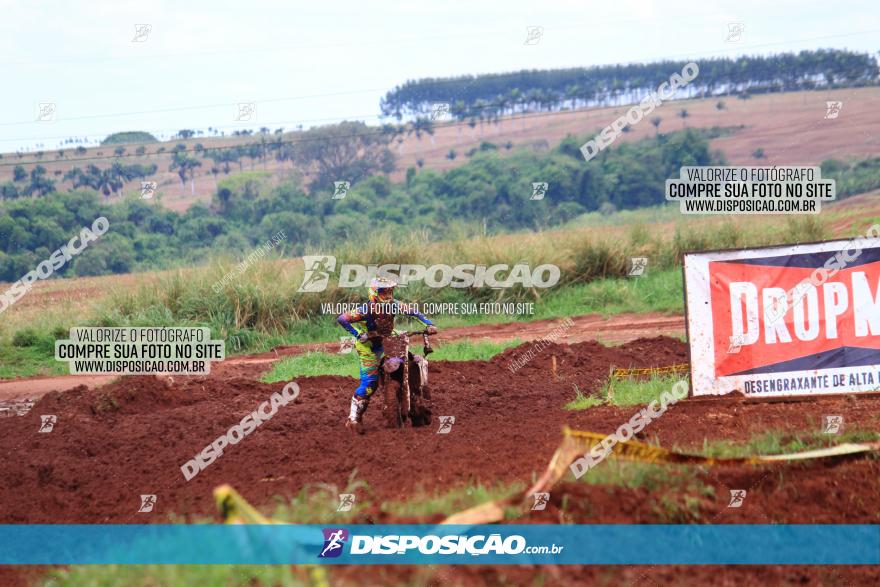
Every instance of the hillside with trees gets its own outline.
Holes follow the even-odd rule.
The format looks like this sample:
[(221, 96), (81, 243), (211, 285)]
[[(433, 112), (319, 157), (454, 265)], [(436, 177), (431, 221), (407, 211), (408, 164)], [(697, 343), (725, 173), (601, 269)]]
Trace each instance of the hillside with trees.
[[(616, 110), (649, 94), (683, 66), (684, 61), (547, 70), (408, 81), (382, 98), (382, 112), (398, 121), (374, 125), (347, 121), (293, 132), (282, 128), (237, 129), (228, 136), (217, 129), (178, 129), (172, 142), (157, 142), (155, 136), (143, 131), (118, 132), (106, 137), (100, 147), (86, 148), (74, 137), (61, 142), (75, 147), (0, 155), (0, 199), (40, 197), (56, 190), (95, 189), (107, 198), (140, 191), (142, 181), (156, 182), (159, 202), (181, 212), (197, 202), (207, 204), (223, 179), (246, 170), (266, 170), (277, 184), (299, 174), (311, 193), (331, 189), (334, 181), (348, 180), (354, 185), (372, 174), (384, 174), (395, 182), (406, 182), (413, 169), (452, 170), (492, 145), (503, 157), (524, 146), (543, 153), (568, 134), (594, 133), (621, 114)], [(818, 164), (828, 158), (874, 157), (870, 136), (880, 131), (880, 119), (862, 114), (877, 111), (877, 65), (872, 56), (840, 50), (818, 50), (767, 56), (699, 60), (700, 74), (671, 101), (657, 109), (648, 121), (629, 130), (614, 148), (631, 141), (688, 128), (735, 128), (735, 132), (713, 138), (712, 149), (722, 149), (733, 163)], [(815, 124), (827, 100), (846, 99), (846, 123), (862, 134), (835, 123)], [(440, 122), (425, 115), (436, 101), (450, 101), (454, 122)], [(800, 126), (803, 140), (792, 140), (791, 133)], [(708, 97), (735, 94), (738, 100)]]
[[(321, 141), (321, 152), (309, 159), (342, 166), (323, 170), (330, 178), (344, 172), (361, 175), (344, 199), (336, 200), (296, 179), (272, 185), (266, 172), (243, 172), (221, 181), (210, 206), (197, 204), (181, 215), (138, 198), (127, 198), (112, 205), (103, 204), (100, 194), (113, 189), (112, 179), (93, 169), (77, 179), (81, 189), (68, 193), (53, 192), (48, 185), (43, 197), (13, 199), (0, 203), (0, 281), (14, 281), (52, 253), (45, 244), (63, 245), (70, 236), (102, 214), (112, 223), (109, 233), (94, 245), (95, 251), (76, 259), (62, 274), (93, 275), (198, 263), (213, 251), (244, 251), (282, 229), (290, 237), (284, 246), (297, 255), (318, 244), (365, 237), (376, 223), (403, 232), (418, 228), (441, 231), (457, 222), (481, 222), (491, 232), (552, 227), (588, 211), (609, 211), (663, 203), (663, 180), (683, 165), (703, 165), (713, 163), (704, 134), (695, 130), (657, 137), (603, 153), (595, 162), (585, 166), (578, 147), (582, 138), (571, 137), (552, 151), (539, 155), (524, 149), (503, 158), (496, 148), (485, 148), (460, 167), (446, 172), (412, 170), (405, 184), (394, 184), (380, 173), (388, 155), (381, 141), (373, 153), (351, 154), (349, 142), (340, 140), (336, 151)], [(545, 199), (532, 201), (532, 182), (547, 182), (549, 186)]]
[[(46, 184), (44, 196), (0, 201), (0, 281), (15, 281), (52, 253), (47, 244), (58, 247), (101, 214), (109, 217), (111, 230), (73, 263), (62, 268), (61, 275), (96, 275), (199, 264), (216, 252), (242, 253), (283, 229), (288, 236), (281, 249), (288, 254), (303, 254), (323, 244), (358, 241), (369, 236), (377, 224), (390, 234), (422, 229), (439, 238), (455, 224), (479, 224), (486, 233), (543, 229), (558, 226), (586, 212), (610, 212), (664, 204), (664, 179), (676, 176), (681, 165), (724, 164), (724, 157), (708, 148), (711, 131), (690, 129), (618, 145), (585, 164), (579, 149), (585, 138), (570, 136), (549, 152), (537, 153), (525, 147), (506, 153), (488, 141), (460, 167), (443, 172), (410, 168), (405, 183), (394, 184), (381, 172), (383, 145), (363, 160), (340, 158), (350, 146), (322, 154), (352, 173), (365, 172), (343, 199), (333, 200), (330, 194), (296, 178), (273, 184), (269, 172), (245, 171), (221, 180), (209, 206), (197, 204), (180, 214), (136, 197), (126, 197), (111, 206), (101, 194), (111, 187), (97, 169), (84, 176), (80, 189), (70, 193), (56, 193)], [(826, 161), (822, 176), (838, 180), (838, 199), (880, 187), (880, 158), (856, 162)], [(534, 182), (548, 183), (544, 199), (532, 199)]]

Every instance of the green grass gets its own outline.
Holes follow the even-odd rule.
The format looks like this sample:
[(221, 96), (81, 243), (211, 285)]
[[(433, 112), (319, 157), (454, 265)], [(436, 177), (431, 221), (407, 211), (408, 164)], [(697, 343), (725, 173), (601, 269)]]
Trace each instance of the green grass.
[(677, 202), (659, 206), (617, 211), (610, 214), (602, 214), (598, 212), (590, 212), (580, 215), (563, 225), (566, 228), (617, 226), (625, 226), (647, 224), (658, 222), (674, 222), (683, 220)]
[(428, 494), (423, 492), (413, 496), (406, 501), (389, 501), (381, 503), (381, 509), (385, 512), (402, 517), (424, 517), (439, 514), (447, 516), (490, 501), (509, 497), (525, 491), (525, 484), (521, 482), (487, 487), (482, 485), (457, 487), (447, 491)]
[[(198, 307), (172, 313), (169, 309), (208, 301), (183, 299), (186, 286), (183, 279), (174, 277), (166, 285), (166, 299), (155, 305), (135, 310), (143, 302), (132, 300), (140, 294), (117, 299), (110, 310), (105, 309), (97, 318), (81, 321), (80, 326), (210, 326), (213, 338), (225, 338), (227, 355), (264, 352), (283, 345), (338, 341), (345, 333), (337, 324), (334, 316), (303, 315), (299, 318), (285, 316), (285, 311), (265, 292), (258, 294), (248, 287), (233, 288), (234, 292), (225, 292), (212, 310), (205, 309), (207, 321), (197, 319), (203, 310)], [(679, 313), (683, 312), (681, 273), (678, 269), (650, 270), (639, 278), (605, 278), (587, 283), (573, 283), (553, 290), (534, 303), (535, 315), (466, 315), (443, 315), (431, 317), (441, 329), (468, 325), (522, 322), (598, 313), (607, 317), (622, 312), (652, 312)], [(54, 361), (54, 339), (68, 337), (64, 329), (41, 324), (40, 328), (53, 328), (53, 334), (42, 332), (35, 335), (27, 329), (13, 333), (24, 346), (0, 345), (0, 378), (44, 374), (67, 373), (65, 364)], [(439, 346), (432, 358), (443, 360), (487, 360), (502, 350), (520, 344), (517, 340), (501, 344), (466, 341)], [(349, 375), (340, 364), (323, 371), (309, 371), (313, 358), (295, 367), (303, 369), (302, 375), (325, 373)], [(268, 331), (254, 324), (234, 324), (256, 320), (276, 325)], [(398, 327), (407, 328), (412, 323), (401, 318)], [(431, 302), (436, 300), (428, 298), (408, 301)], [(233, 295), (239, 295), (240, 299), (232, 300)], [(242, 314), (251, 318), (241, 319)]]
[(593, 485), (607, 485), (631, 488), (644, 488), (651, 491), (673, 484), (681, 476), (675, 470), (665, 465), (626, 461), (609, 457), (601, 465), (591, 468), (578, 480)]
[(575, 394), (575, 398), (570, 402), (564, 406), (564, 409), (571, 410), (583, 410), (603, 404), (605, 399), (595, 396), (589, 396), (584, 394), (575, 383), (573, 387)]
[(612, 382), (606, 382), (600, 392), (601, 397), (611, 397), (611, 403), (620, 406), (647, 404), (655, 400), (659, 400), (664, 392), (671, 392), (674, 384), (679, 381), (688, 379), (685, 374), (679, 375), (655, 375), (646, 380), (624, 379), (616, 379)]
[(354, 352), (347, 354), (333, 354), (322, 352), (310, 352), (303, 354), (289, 357), (275, 363), (270, 371), (261, 380), (265, 382), (290, 381), (300, 377), (306, 377), (324, 375), (333, 375), (346, 376), (354, 378), (358, 377), (359, 369), (358, 361)]
[(122, 565), (91, 565), (87, 566), (74, 566), (61, 570), (52, 570), (44, 580), (43, 587), (117, 587), (123, 585), (127, 587), (188, 587), (198, 585), (232, 587), (272, 586), (297, 587), (310, 585), (307, 580), (293, 578), (290, 566), (283, 565)]
[[(473, 360), (486, 361), (507, 349), (518, 346), (523, 343), (518, 339), (500, 342), (484, 341), (473, 342), (469, 340), (461, 340), (448, 343), (439, 344), (434, 347), (434, 352), (428, 356), (429, 360), (460, 361), (469, 361)], [(416, 346), (414, 352), (423, 354), (422, 346)]]
[[(342, 243), (333, 250), (320, 251), (352, 263), (371, 264), (393, 263), (458, 264), (464, 260), (485, 265), (527, 263), (533, 267), (549, 262), (561, 268), (561, 282), (548, 290), (515, 287), (499, 291), (488, 288), (432, 289), (420, 283), (410, 284), (402, 294), (411, 302), (533, 302), (535, 315), (505, 316), (435, 316), (439, 328), (556, 318), (597, 312), (607, 316), (623, 312), (683, 313), (680, 261), (682, 251), (769, 245), (820, 240), (829, 235), (840, 215), (778, 218), (684, 218), (673, 205), (606, 215), (586, 214), (562, 229), (490, 236), (484, 232), (449, 232), (447, 240), (425, 246), (426, 234), (416, 231), (405, 235), (376, 234), (367, 239)], [(363, 291), (336, 287), (334, 280), (325, 291), (306, 295), (296, 292), (303, 276), (303, 265), (287, 260), (262, 259), (217, 293), (211, 286), (237, 266), (241, 258), (220, 254), (201, 267), (175, 270), (145, 281), (143, 285), (98, 299), (77, 317), (57, 312), (0, 321), (0, 344), (7, 344), (20, 330), (32, 327), (49, 334), (75, 320), (77, 326), (209, 326), (214, 337), (227, 340), (227, 357), (246, 352), (262, 352), (279, 345), (336, 340), (341, 332), (331, 316), (321, 316), (321, 303), (363, 301)], [(3, 376), (32, 374), (49, 368), (47, 355), (19, 357), (12, 366), (5, 346), (0, 348), (0, 361), (6, 365)], [(626, 278), (630, 257), (648, 257), (647, 271), (642, 277)], [(852, 234), (865, 231), (853, 221)]]
[[(187, 587), (195, 585), (250, 587), (254, 585), (277, 586), (306, 586), (311, 584), (304, 575), (306, 571), (300, 568), (301, 576), (297, 577), (290, 571), (297, 568), (286, 565), (139, 565), (133, 566), (110, 565), (106, 566), (72, 566), (67, 569), (51, 571), (43, 585), (47, 587), (115, 587), (119, 585), (142, 587)], [(299, 524), (354, 523), (357, 516), (371, 507), (367, 483), (356, 479), (356, 470), (351, 474), (344, 488), (323, 484), (304, 487), (297, 495), (290, 499), (278, 497), (270, 508), (259, 508), (275, 520)], [(340, 493), (352, 493), (356, 495), (355, 504), (350, 512), (337, 512)], [(198, 519), (192, 523), (208, 523), (213, 521)], [(327, 568), (324, 573), (332, 573)]]
[(0, 378), (59, 375), (69, 373), (68, 363), (54, 360), (54, 347), (56, 337), (67, 338), (67, 331), (55, 326), (51, 333), (40, 330), (46, 324), (40, 324), (39, 327), (30, 326), (18, 331), (9, 339), (8, 343), (0, 344)]
[(694, 468), (687, 466), (674, 466), (625, 461), (616, 459), (609, 459), (600, 465), (589, 470), (579, 480), (592, 485), (608, 486), (609, 490), (613, 491), (612, 487), (642, 488), (651, 493), (651, 509), (661, 523), (677, 524), (698, 522), (701, 518), (700, 505), (705, 499), (714, 499), (715, 493), (714, 487), (707, 485), (693, 474)]
[(659, 519), (660, 523), (669, 524), (687, 524), (699, 522), (702, 518), (700, 507), (703, 499), (714, 499), (715, 492), (713, 487), (696, 484), (674, 494), (668, 493), (662, 495), (658, 502), (652, 503), (652, 510)]
[[(615, 314), (657, 312), (672, 314), (683, 313), (683, 289), (680, 269), (650, 271), (638, 278), (607, 278), (584, 284), (576, 284), (561, 288), (547, 295), (534, 306), (535, 314), (520, 316), (463, 316), (449, 315), (433, 316), (432, 319), (440, 329), (472, 325), (499, 324), (561, 318), (596, 313), (609, 317)], [(254, 335), (257, 340), (250, 344), (260, 346), (249, 351), (260, 352), (277, 345), (337, 341), (346, 334), (337, 324), (334, 316), (323, 316), (300, 321), (290, 333), (264, 338)], [(479, 342), (472, 345), (467, 341), (439, 345), (430, 358), (442, 360), (487, 360), (505, 349), (520, 345), (520, 340), (501, 343), (489, 343)], [(406, 328), (413, 323), (400, 319), (398, 328)], [(236, 346), (227, 342), (229, 353), (234, 354)], [(424, 302), (431, 300), (413, 300), (406, 300)]]
[[(481, 324), (499, 324), (551, 319), (595, 313), (608, 317), (621, 313), (635, 313), (658, 312), (670, 314), (683, 313), (683, 290), (681, 270), (676, 268), (649, 270), (639, 278), (605, 278), (586, 283), (578, 283), (554, 289), (535, 302), (533, 315), (449, 315), (431, 316), (440, 329)], [(335, 316), (322, 316), (298, 321), (292, 331), (275, 337), (276, 344), (298, 344), (335, 341), (346, 333), (336, 324)], [(406, 295), (406, 301), (425, 303), (437, 301), (430, 298), (418, 299)], [(406, 328), (414, 323), (399, 319), (399, 328)]]
[[(297, 495), (290, 499), (279, 497), (275, 498), (273, 508), (268, 516), (275, 520), (295, 524), (355, 523), (355, 518), (372, 506), (367, 483), (357, 478), (356, 468), (350, 475), (344, 487), (326, 484), (309, 485), (301, 489)], [(338, 512), (339, 494), (355, 494), (355, 501), (351, 510), (346, 512)]]
[[(289, 381), (299, 377), (326, 375), (336, 375), (357, 378), (359, 374), (359, 365), (355, 351), (346, 354), (319, 352), (310, 352), (281, 360), (275, 363), (272, 368), (261, 380), (265, 382)], [(521, 344), (518, 340), (497, 343), (486, 341), (475, 342), (463, 340), (437, 346), (435, 351), (429, 356), (430, 360), (464, 361), (477, 360), (488, 360), (505, 349)], [(422, 346), (413, 347), (412, 352), (422, 354)]]
[[(301, 567), (298, 576), (293, 575), (289, 566), (201, 565), (107, 565), (103, 566), (72, 566), (65, 569), (50, 571), (42, 584), (47, 587), (114, 587), (121, 585), (140, 587), (187, 587), (191, 585), (232, 586), (305, 586), (309, 584)], [(290, 523), (311, 524), (355, 523), (356, 518), (373, 507), (366, 483), (356, 479), (356, 470), (342, 487), (321, 484), (305, 487), (291, 499), (276, 497), (274, 506), (260, 509), (276, 520)], [(507, 497), (525, 490), (524, 482), (487, 487), (482, 485), (456, 487), (444, 492), (420, 493), (405, 501), (388, 501), (381, 504), (381, 510), (400, 517), (419, 517), (439, 514), (448, 515), (496, 499)], [(353, 493), (357, 496), (351, 512), (336, 512), (340, 493)], [(332, 575), (332, 568), (324, 571)], [(205, 523), (203, 519), (193, 523)]]
[(585, 395), (576, 385), (574, 386), (575, 398), (563, 407), (569, 410), (581, 410), (586, 409), (609, 402), (614, 405), (620, 406), (643, 405), (655, 400), (659, 400), (664, 392), (671, 392), (674, 384), (681, 380), (687, 381), (687, 375), (681, 375), (654, 375), (647, 379), (610, 379), (610, 377), (594, 395)]
[[(669, 313), (683, 313), (681, 273), (678, 269), (657, 269), (637, 278), (610, 278), (562, 287), (535, 303), (535, 314), (523, 316), (472, 315), (468, 316), (432, 316), (440, 329), (479, 324), (497, 324), (559, 318), (595, 313), (599, 313), (607, 317), (622, 312), (640, 313), (653, 311)], [(239, 354), (265, 352), (277, 346), (337, 341), (346, 334), (337, 324), (334, 316), (312, 316), (286, 322), (283, 330), (267, 332), (251, 327), (227, 329), (222, 304), (214, 318), (220, 322), (206, 322), (185, 318), (175, 319), (171, 313), (157, 306), (129, 315), (118, 312), (103, 314), (99, 319), (82, 321), (82, 325), (112, 326), (211, 326), (213, 338), (225, 338), (228, 357)], [(67, 337), (67, 331), (55, 326), (51, 334), (27, 329), (16, 332), (13, 337), (19, 345), (0, 344), (0, 378), (68, 373), (67, 364), (54, 361), (54, 339)], [(501, 343), (461, 341), (438, 346), (431, 358), (438, 360), (487, 360), (505, 349), (521, 344), (518, 339)], [(357, 375), (357, 368), (346, 369), (345, 355), (339, 355), (344, 358), (336, 360), (318, 357), (310, 357), (285, 368), (302, 376), (324, 374)], [(246, 296), (241, 301), (242, 305), (259, 304)], [(412, 322), (400, 319), (398, 327), (407, 328)], [(284, 321), (273, 313), (279, 323)], [(184, 287), (176, 283), (175, 288)]]
[(730, 441), (704, 441), (701, 454), (712, 457), (721, 458), (739, 458), (755, 455), (765, 455), (788, 454), (835, 446), (846, 443), (877, 442), (880, 438), (880, 433), (868, 430), (859, 430), (845, 431), (840, 434), (828, 434), (822, 433), (820, 423), (816, 423), (815, 431), (802, 431), (794, 433), (777, 430), (769, 430), (753, 437), (745, 444), (737, 444)]
[(602, 278), (586, 283), (576, 284), (560, 289), (547, 297), (540, 306), (536, 306), (536, 314), (532, 319), (544, 319), (594, 313), (598, 313), (607, 317), (618, 313), (641, 313), (654, 312), (683, 314), (683, 290), (681, 270), (677, 268), (669, 269), (649, 269), (641, 277), (626, 277)]
[(11, 345), (0, 345), (0, 379), (20, 377), (45, 376), (61, 375), (69, 373), (68, 363), (54, 360), (54, 349), (48, 353), (45, 348), (33, 347), (18, 347)]

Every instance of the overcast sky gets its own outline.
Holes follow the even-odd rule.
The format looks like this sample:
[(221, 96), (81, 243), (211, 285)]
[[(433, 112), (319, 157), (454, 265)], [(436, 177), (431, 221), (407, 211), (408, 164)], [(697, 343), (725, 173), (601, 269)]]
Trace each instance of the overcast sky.
[[(0, 0), (0, 153), (41, 144), (48, 150), (68, 136), (100, 138), (115, 131), (144, 130), (169, 136), (181, 128), (222, 128), (228, 133), (239, 128), (308, 126), (348, 119), (378, 120), (380, 96), (400, 82), (423, 77), (649, 61), (665, 58), (693, 58), (773, 53), (821, 48), (843, 48), (876, 54), (880, 46), (880, 3), (876, 0), (743, 0), (716, 2), (689, 0), (654, 2), (627, 0), (580, 2), (571, 0), (419, 1), (248, 2), (95, 0), (77, 3)], [(256, 102), (256, 123), (236, 123), (235, 103)], [(54, 121), (35, 122), (39, 103), (54, 103)], [(745, 24), (740, 42), (728, 42), (728, 22)], [(525, 44), (528, 26), (544, 27), (538, 43)], [(135, 24), (149, 25), (149, 33), (137, 37)]]

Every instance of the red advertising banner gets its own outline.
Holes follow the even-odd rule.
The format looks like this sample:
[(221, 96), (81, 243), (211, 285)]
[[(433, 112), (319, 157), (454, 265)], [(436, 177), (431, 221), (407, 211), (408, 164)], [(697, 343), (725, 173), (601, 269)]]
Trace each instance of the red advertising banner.
[(880, 240), (870, 236), (862, 239), (745, 250), (690, 253), (683, 257), (693, 395), (710, 395), (737, 391), (753, 397), (880, 391)]

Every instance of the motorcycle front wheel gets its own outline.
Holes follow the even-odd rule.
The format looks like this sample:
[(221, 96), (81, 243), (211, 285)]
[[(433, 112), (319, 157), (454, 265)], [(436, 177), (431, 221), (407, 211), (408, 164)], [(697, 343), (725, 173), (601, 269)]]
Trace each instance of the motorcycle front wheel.
[(384, 403), (383, 410), (388, 427), (393, 428), (401, 428), (403, 424), (402, 409), (402, 383), (390, 377), (385, 381), (384, 390)]

